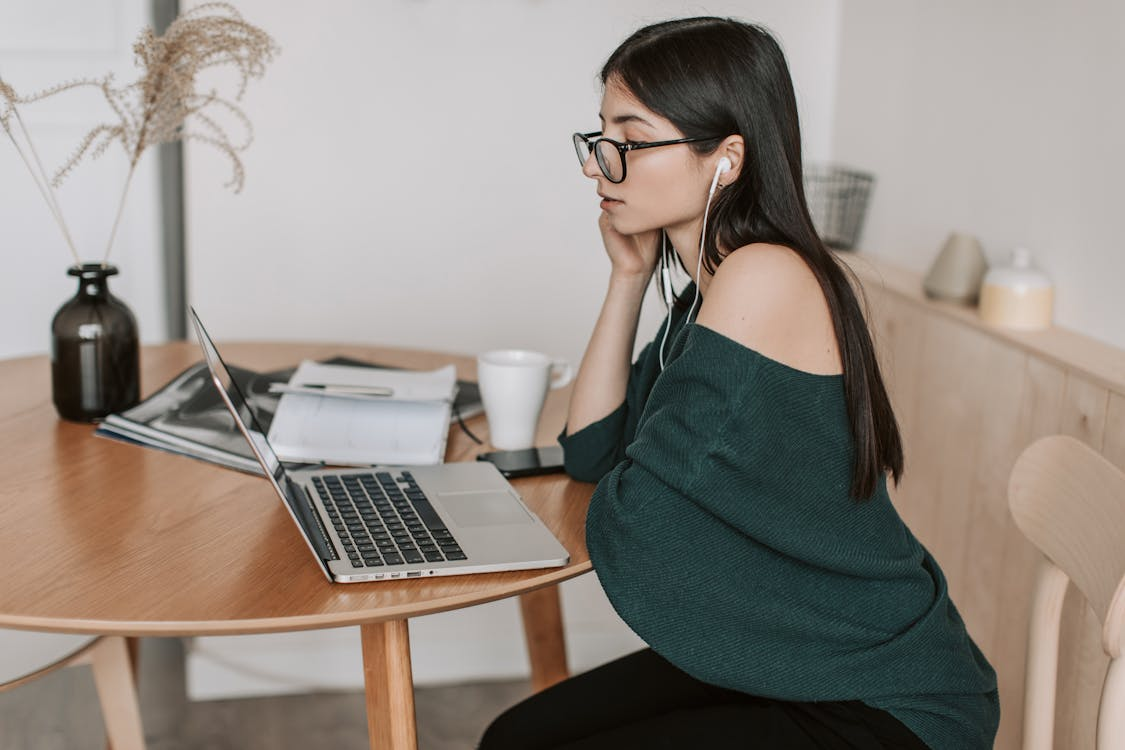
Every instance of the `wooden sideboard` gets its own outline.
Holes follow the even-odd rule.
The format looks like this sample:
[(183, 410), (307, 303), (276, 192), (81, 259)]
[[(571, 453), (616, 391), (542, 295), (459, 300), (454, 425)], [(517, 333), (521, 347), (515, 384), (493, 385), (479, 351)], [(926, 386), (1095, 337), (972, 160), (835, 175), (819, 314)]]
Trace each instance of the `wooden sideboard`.
[[(1037, 333), (998, 330), (983, 323), (974, 308), (930, 300), (922, 292), (921, 274), (902, 270), (872, 255), (841, 254), (862, 282), (876, 347), (904, 439), (906, 457), (903, 481), (891, 494), (902, 517), (944, 568), (953, 597), (973, 637), (997, 670), (1003, 715), (996, 747), (1006, 750), (1020, 748), (1027, 629), (1037, 554), (1015, 526), (1007, 509), (1007, 480), (1018, 454), (1035, 439), (1053, 433), (1069, 434), (1092, 446), (1125, 470), (1125, 351), (1058, 327)], [(1055, 746), (1072, 750), (1093, 750), (1099, 692), (1109, 663), (1100, 648), (1100, 623), (1072, 586), (1064, 609)]]

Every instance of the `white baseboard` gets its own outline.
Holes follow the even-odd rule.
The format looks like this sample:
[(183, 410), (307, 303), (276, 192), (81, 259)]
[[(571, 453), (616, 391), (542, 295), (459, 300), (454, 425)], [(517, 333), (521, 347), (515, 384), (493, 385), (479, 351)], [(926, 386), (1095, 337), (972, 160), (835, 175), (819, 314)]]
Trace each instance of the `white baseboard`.
[[(358, 628), (336, 629), (250, 636), (201, 637), (187, 642), (187, 694), (194, 701), (327, 691), (364, 689)], [(420, 686), (490, 680), (527, 678), (529, 667), (517, 602), (512, 599), (410, 620), (411, 655), (415, 684)], [(573, 673), (581, 672), (645, 645), (616, 617), (592, 575), (562, 585), (563, 608), (569, 667)]]

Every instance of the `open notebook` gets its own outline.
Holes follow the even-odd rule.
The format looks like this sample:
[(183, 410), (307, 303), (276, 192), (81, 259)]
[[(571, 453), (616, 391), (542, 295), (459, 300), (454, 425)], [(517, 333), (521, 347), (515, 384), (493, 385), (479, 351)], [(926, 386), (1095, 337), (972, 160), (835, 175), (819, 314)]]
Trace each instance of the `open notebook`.
[(307, 361), (301, 363), (288, 383), (290, 387), (335, 386), (386, 388), (391, 395), (379, 396), (327, 392), (321, 393), (283, 393), (269, 430), (268, 439), (282, 461), (321, 462), (339, 465), (367, 465), (375, 463), (406, 465), (428, 465), (441, 463), (444, 455), (456, 385), (456, 369), (451, 365), (436, 370), (423, 372), (324, 364)]

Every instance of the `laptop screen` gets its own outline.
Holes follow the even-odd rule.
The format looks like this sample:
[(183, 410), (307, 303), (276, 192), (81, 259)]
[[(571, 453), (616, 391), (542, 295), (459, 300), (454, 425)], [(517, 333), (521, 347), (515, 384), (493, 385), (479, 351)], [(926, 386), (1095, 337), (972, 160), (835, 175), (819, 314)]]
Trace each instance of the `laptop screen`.
[(265, 434), (248, 405), (245, 398), (195, 311), (191, 309), (192, 321), (197, 333), (209, 369), (223, 399), (240, 424), (241, 430), (278, 492), (286, 501), (295, 520), (300, 524), (304, 514), (297, 503), (301, 501), (288, 490), (293, 486), (279, 459), (268, 443)]

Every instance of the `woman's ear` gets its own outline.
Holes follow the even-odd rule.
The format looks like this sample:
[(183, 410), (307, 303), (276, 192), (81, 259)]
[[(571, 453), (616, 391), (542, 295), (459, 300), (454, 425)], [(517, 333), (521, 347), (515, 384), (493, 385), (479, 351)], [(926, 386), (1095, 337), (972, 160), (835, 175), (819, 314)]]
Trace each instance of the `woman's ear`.
[(712, 156), (716, 161), (725, 156), (730, 162), (731, 168), (719, 177), (719, 187), (731, 184), (739, 178), (745, 157), (745, 141), (741, 135), (731, 135), (724, 139)]

